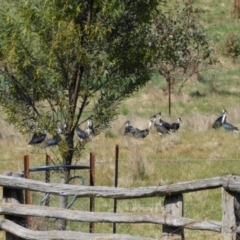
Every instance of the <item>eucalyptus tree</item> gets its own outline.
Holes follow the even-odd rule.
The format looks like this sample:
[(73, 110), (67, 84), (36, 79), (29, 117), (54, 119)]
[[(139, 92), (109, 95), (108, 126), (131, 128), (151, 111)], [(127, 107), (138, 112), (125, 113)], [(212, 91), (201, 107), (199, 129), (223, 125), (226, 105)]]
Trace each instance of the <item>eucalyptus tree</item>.
[[(85, 143), (75, 139), (75, 131), (80, 125), (89, 119), (94, 123), (95, 133), (99, 133), (111, 123), (118, 114), (118, 106), (122, 100), (128, 97), (146, 83), (150, 79), (149, 62), (152, 56), (147, 38), (154, 13), (158, 4), (158, 0), (140, 0), (136, 1), (128, 0), (47, 0), (43, 1), (35, 0), (21, 0), (17, 1), (2, 1), (0, 8), (0, 78), (1, 82), (0, 89), (0, 103), (4, 110), (7, 122), (15, 125), (22, 133), (31, 132), (39, 132), (45, 130), (50, 134), (54, 134), (58, 124), (62, 131), (62, 139), (59, 143), (59, 148), (62, 164), (71, 165), (75, 155), (80, 153)], [(64, 175), (65, 182), (68, 182), (69, 172)], [(66, 229), (66, 224), (62, 223), (60, 229)], [(61, 206), (66, 205), (66, 201), (63, 199)]]
[(62, 125), (63, 135), (62, 140), (59, 144), (63, 164), (71, 165), (75, 153), (79, 153), (85, 143), (79, 143), (74, 136), (76, 128), (88, 119), (93, 121), (96, 133), (100, 133), (105, 128), (110, 125), (111, 121), (117, 116), (119, 103), (146, 83), (150, 77), (149, 64), (151, 53), (147, 39), (149, 29), (158, 1), (154, 0), (141, 0), (137, 1), (125, 0), (70, 0), (47, 0), (43, 1), (33, 0), (7, 2), (0, 6), (0, 67), (1, 87), (0, 102), (5, 112), (7, 121), (17, 127), (22, 133), (46, 130), (53, 135), (58, 124)]
[(205, 68), (208, 64), (212, 64), (216, 61), (210, 58), (213, 47), (211, 46), (209, 37), (206, 28), (201, 23), (201, 15), (203, 12), (201, 9), (195, 8), (191, 2), (187, 2), (177, 6), (171, 6), (171, 9), (166, 10), (157, 15), (152, 26), (151, 42), (155, 48), (154, 52), (155, 56), (153, 65), (160, 75), (164, 77), (168, 85), (169, 107), (169, 115), (171, 115), (171, 91), (177, 83), (180, 87), (180, 91), (188, 79), (193, 75), (199, 73), (201, 67)]

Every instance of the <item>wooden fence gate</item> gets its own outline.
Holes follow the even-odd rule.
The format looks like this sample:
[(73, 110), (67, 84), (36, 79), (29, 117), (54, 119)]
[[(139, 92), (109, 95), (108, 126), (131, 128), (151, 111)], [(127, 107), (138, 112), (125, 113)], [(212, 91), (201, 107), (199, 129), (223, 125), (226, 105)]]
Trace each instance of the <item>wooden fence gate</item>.
[[(13, 176), (6, 176), (0, 175), (0, 184), (3, 188), (34, 191), (59, 195), (83, 197), (96, 198), (127, 199), (159, 197), (165, 197), (165, 212), (161, 214), (144, 214), (122, 213), (115, 213), (85, 212), (51, 207), (10, 203), (2, 203), (0, 206), (0, 214), (7, 216), (12, 215), (25, 218), (29, 216), (55, 218), (63, 218), (61, 219), (83, 222), (90, 222), (127, 223), (131, 224), (138, 223), (150, 223), (163, 225), (163, 231), (160, 239), (184, 239), (184, 229), (203, 230), (218, 232), (221, 234), (223, 240), (234, 240), (239, 238), (240, 230), (238, 226), (240, 211), (239, 193), (240, 191), (240, 177), (235, 175), (211, 178), (192, 181), (175, 183), (162, 186), (158, 186), (135, 188), (118, 188), (112, 187), (80, 186), (51, 183), (45, 183)], [(200, 191), (214, 188), (222, 188), (222, 222), (210, 220), (204, 221), (197, 219), (190, 219), (183, 216), (184, 201), (183, 198), (185, 193)], [(0, 228), (18, 237), (25, 239), (84, 239), (88, 240), (95, 239), (113, 239), (150, 240), (151, 238), (117, 234), (107, 234), (87, 233), (71, 231), (34, 231), (5, 218), (0, 220)], [(176, 231), (176, 228), (182, 230)]]

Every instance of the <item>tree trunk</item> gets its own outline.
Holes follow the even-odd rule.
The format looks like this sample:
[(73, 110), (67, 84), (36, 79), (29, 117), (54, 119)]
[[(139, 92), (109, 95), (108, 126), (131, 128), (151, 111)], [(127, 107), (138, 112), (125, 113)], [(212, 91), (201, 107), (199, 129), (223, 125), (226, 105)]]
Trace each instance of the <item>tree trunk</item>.
[[(71, 131), (70, 127), (68, 125), (69, 129), (67, 129), (68, 133), (68, 134), (65, 135), (65, 139), (68, 147), (68, 150), (66, 154), (61, 157), (63, 157), (63, 161), (62, 164), (65, 165), (71, 165), (72, 163), (74, 148), (74, 140), (73, 142), (74, 136), (74, 131)], [(68, 183), (70, 176), (70, 170), (68, 169), (64, 169), (62, 173), (61, 179), (61, 183), (64, 184), (68, 184)], [(68, 197), (66, 196), (60, 196), (59, 199), (59, 207), (64, 209), (67, 207)], [(58, 227), (59, 230), (66, 230), (67, 225), (67, 221), (63, 219), (58, 219), (59, 222)]]
[(171, 116), (171, 77), (169, 76), (167, 77), (168, 89), (168, 95), (169, 109), (169, 116)]
[[(64, 171), (61, 177), (61, 184), (68, 184), (68, 180), (70, 175), (70, 170), (62, 170)], [(68, 197), (66, 196), (60, 196), (59, 199), (59, 207), (65, 209), (67, 206)], [(63, 230), (65, 231), (67, 227), (67, 221), (63, 219), (58, 219), (59, 223), (58, 226), (58, 230)]]
[(72, 164), (72, 160), (74, 151), (74, 133), (71, 129), (67, 129), (68, 132), (65, 137), (66, 143), (67, 143), (68, 151), (62, 156), (63, 160), (63, 165), (70, 165)]

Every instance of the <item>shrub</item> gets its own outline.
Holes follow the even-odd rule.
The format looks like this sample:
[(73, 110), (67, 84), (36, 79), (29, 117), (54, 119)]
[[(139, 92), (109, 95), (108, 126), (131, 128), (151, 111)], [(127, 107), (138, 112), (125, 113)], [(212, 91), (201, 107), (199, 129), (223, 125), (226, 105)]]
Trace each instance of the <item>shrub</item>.
[(237, 58), (240, 54), (240, 36), (239, 36), (234, 33), (230, 33), (227, 38), (226, 41), (225, 46), (225, 50), (227, 55), (233, 58)]

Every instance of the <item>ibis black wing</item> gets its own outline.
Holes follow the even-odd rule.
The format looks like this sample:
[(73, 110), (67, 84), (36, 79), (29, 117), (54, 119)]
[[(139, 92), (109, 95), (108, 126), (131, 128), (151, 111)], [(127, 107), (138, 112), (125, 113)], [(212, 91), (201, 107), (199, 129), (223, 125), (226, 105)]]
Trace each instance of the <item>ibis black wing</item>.
[[(220, 115), (214, 122), (212, 125), (212, 128), (216, 129), (217, 128), (221, 127), (223, 125), (222, 121), (224, 116), (222, 115)], [(226, 119), (225, 117), (225, 121), (226, 123)]]
[(32, 138), (28, 144), (29, 145), (33, 145), (42, 143), (45, 139), (46, 137), (46, 133), (34, 133), (32, 137)]
[(77, 138), (78, 137), (80, 141), (83, 141), (88, 139), (89, 137), (89, 135), (83, 130), (78, 127), (76, 129)]

